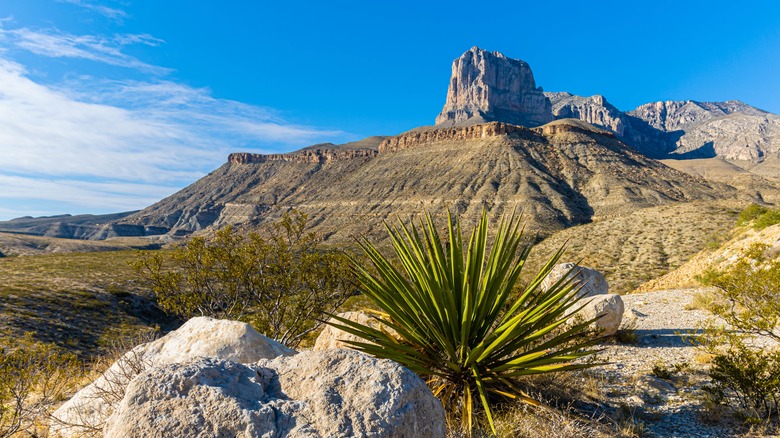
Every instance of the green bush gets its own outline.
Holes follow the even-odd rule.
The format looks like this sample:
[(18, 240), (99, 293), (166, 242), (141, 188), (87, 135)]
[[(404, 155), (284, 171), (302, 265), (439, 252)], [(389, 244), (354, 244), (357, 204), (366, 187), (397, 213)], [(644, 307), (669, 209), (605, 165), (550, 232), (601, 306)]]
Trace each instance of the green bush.
[(749, 225), (752, 221), (752, 226), (757, 230), (761, 230), (770, 226), (780, 223), (780, 209), (770, 209), (766, 207), (755, 204), (752, 204), (745, 208), (739, 215), (737, 221), (737, 226)]
[(219, 230), (213, 238), (195, 237), (189, 240), (186, 245), (167, 252), (159, 252), (149, 255), (134, 263), (133, 267), (151, 285), (161, 309), (186, 318), (201, 316), (249, 321), (259, 332), (294, 348), (310, 333), (319, 328), (322, 316), (335, 310), (355, 291), (347, 256), (343, 252), (328, 249), (319, 244), (316, 234), (305, 232), (308, 216), (293, 209), (267, 228), (265, 236), (254, 232), (244, 236), (230, 227)]
[(776, 210), (770, 210), (766, 212), (754, 220), (754, 225), (753, 225), (755, 229), (760, 230), (776, 224), (780, 223), (780, 209)]
[(780, 341), (780, 268), (780, 261), (772, 260), (757, 266), (745, 258), (723, 273), (712, 279), (711, 284), (717, 287), (714, 300), (709, 305), (710, 310), (723, 319), (731, 330), (711, 322), (705, 327), (704, 335), (699, 338), (699, 343), (713, 354), (713, 364), (709, 372), (712, 384), (708, 389), (714, 401), (725, 404), (731, 408), (747, 421), (759, 421), (769, 422), (778, 419), (778, 399), (780, 395), (780, 352), (777, 348), (763, 346), (753, 338), (766, 338), (776, 342)]
[(768, 208), (759, 205), (754, 203), (742, 210), (739, 215), (737, 219), (737, 225), (740, 226), (746, 225), (768, 211)]
[(494, 397), (518, 399), (532, 404), (537, 403), (518, 388), (514, 380), (520, 376), (586, 368), (596, 364), (576, 361), (594, 352), (586, 348), (594, 342), (580, 336), (592, 320), (567, 326), (567, 311), (577, 309), (580, 305), (570, 280), (563, 279), (545, 291), (539, 285), (561, 256), (561, 249), (518, 294), (512, 294), (531, 248), (523, 245), (518, 217), (502, 218), (492, 243), (488, 241), (488, 221), (485, 211), (471, 234), (468, 246), (464, 247), (459, 221), (448, 215), (446, 242), (439, 234), (429, 213), (418, 229), (415, 225), (386, 226), (395, 251), (395, 260), (385, 257), (368, 240), (360, 243), (372, 266), (354, 265), (363, 292), (387, 315), (378, 318), (382, 324), (395, 330), (397, 336), (340, 317), (334, 325), (369, 342), (349, 342), (357, 349), (376, 356), (395, 360), (421, 375), (429, 384), (435, 395), (440, 398), (452, 417), (460, 417), (464, 430), (471, 431), (474, 424), (473, 405), (480, 403), (491, 430), (496, 433), (490, 406)]
[(715, 400), (733, 407), (742, 418), (747, 421), (767, 421), (777, 417), (779, 404), (780, 390), (780, 351), (752, 348), (741, 342), (735, 342), (730, 345), (727, 351), (714, 356), (712, 366), (709, 372), (713, 384), (706, 388)]

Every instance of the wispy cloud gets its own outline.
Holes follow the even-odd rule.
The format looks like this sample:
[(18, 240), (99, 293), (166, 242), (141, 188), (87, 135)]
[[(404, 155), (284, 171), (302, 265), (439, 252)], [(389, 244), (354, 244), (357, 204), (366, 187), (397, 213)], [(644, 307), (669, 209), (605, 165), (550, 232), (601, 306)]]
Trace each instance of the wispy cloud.
[(5, 29), (0, 21), (0, 42), (5, 46), (26, 50), (35, 54), (48, 57), (63, 58), (79, 58), (137, 70), (156, 75), (164, 75), (170, 73), (171, 69), (149, 64), (123, 52), (125, 46), (139, 44), (149, 46), (156, 46), (165, 42), (146, 34), (123, 34), (110, 36), (76, 35), (63, 32), (55, 29), (37, 30), (27, 28)]
[[(23, 66), (10, 60), (0, 58), (0, 187), (0, 210), (13, 211), (8, 206), (23, 199), (46, 200), (73, 207), (70, 212), (105, 212), (142, 208), (188, 184), (225, 162), (227, 153), (243, 150), (268, 151), (288, 150), (326, 140), (355, 138), (340, 131), (301, 126), (287, 122), (273, 110), (215, 98), (206, 89), (195, 89), (171, 82), (137, 82), (103, 81), (90, 77), (82, 77), (54, 87), (42, 85), (29, 78)], [(19, 210), (17, 216), (29, 213)]]
[[(354, 140), (355, 136), (340, 131), (300, 125), (290, 122), (276, 110), (214, 97), (208, 89), (191, 87), (166, 79), (170, 69), (149, 64), (124, 52), (130, 45), (157, 46), (164, 42), (148, 34), (76, 35), (57, 30), (14, 27), (12, 19), (0, 20), (0, 188), (0, 220), (29, 214), (100, 213), (140, 209), (185, 186), (225, 162), (228, 153), (237, 151), (282, 152), (325, 141)], [(37, 81), (14, 57), (23, 51), (39, 55), (44, 62), (47, 58), (83, 59), (134, 70), (132, 77), (145, 76), (147, 80), (107, 79), (92, 75), (69, 72), (63, 80), (47, 78), (47, 84)], [(96, 2), (85, 0), (60, 0), (116, 17), (125, 17), (121, 10), (104, 9)]]
[(72, 4), (93, 12), (97, 13), (115, 21), (120, 22), (127, 17), (127, 13), (123, 10), (106, 6), (85, 0), (56, 0), (60, 3)]

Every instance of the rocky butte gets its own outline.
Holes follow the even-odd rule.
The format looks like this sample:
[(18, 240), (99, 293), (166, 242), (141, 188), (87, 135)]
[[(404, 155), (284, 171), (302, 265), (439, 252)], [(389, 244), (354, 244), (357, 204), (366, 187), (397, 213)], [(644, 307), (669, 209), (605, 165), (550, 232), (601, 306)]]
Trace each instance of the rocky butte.
[(537, 88), (530, 66), (524, 61), (511, 59), (498, 52), (488, 52), (475, 46), (453, 61), (451, 77), (446, 101), (441, 113), (436, 117), (436, 125), (449, 126), (466, 123), (476, 123), (488, 121), (499, 121), (533, 127), (552, 121), (551, 103), (544, 94), (541, 88)]

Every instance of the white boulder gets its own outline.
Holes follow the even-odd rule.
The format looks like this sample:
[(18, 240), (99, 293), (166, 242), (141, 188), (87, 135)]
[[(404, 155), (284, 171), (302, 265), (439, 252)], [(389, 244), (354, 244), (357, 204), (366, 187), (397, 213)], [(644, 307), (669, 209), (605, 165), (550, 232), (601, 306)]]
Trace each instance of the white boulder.
[[(322, 350), (340, 348), (351, 348), (345, 341), (369, 342), (364, 339), (352, 334), (336, 328), (327, 324), (316, 340), (313, 350)], [(355, 311), (351, 311), (337, 314), (339, 317), (363, 324), (377, 329), (384, 330), (391, 335), (395, 334), (394, 330), (381, 324), (377, 319), (363, 312)], [(338, 321), (332, 319), (328, 322), (333, 322), (338, 323)]]
[(616, 294), (606, 294), (583, 299), (586, 301), (590, 300), (577, 314), (577, 318), (583, 321), (585, 321), (600, 317), (588, 328), (594, 331), (597, 336), (602, 337), (613, 336), (618, 330), (621, 323), (624, 311), (624, 303), (620, 295)]
[(243, 365), (216, 359), (201, 359), (185, 364), (173, 364), (150, 369), (136, 377), (127, 388), (126, 394), (106, 424), (105, 437), (161, 437), (176, 436), (197, 437), (352, 437), (445, 437), (444, 411), (441, 404), (416, 374), (392, 361), (376, 359), (353, 350), (332, 349), (321, 351), (308, 351), (287, 357), (283, 356)]
[(599, 317), (589, 328), (600, 337), (612, 336), (616, 333), (621, 323), (624, 311), (624, 303), (619, 294), (608, 294), (609, 289), (607, 281), (601, 273), (593, 269), (579, 266), (573, 263), (562, 263), (553, 267), (551, 271), (542, 281), (541, 288), (547, 290), (560, 280), (565, 278), (572, 279), (578, 296), (582, 298), (581, 304), (574, 306), (568, 310), (568, 314), (573, 313), (580, 305), (584, 305), (573, 319), (572, 323), (579, 321), (585, 321)]
[(573, 278), (573, 282), (579, 287), (578, 295), (582, 297), (587, 297), (604, 294), (608, 294), (609, 289), (608, 284), (604, 276), (599, 272), (593, 269), (579, 266), (573, 263), (562, 263), (554, 266), (550, 272), (541, 283), (541, 288), (547, 290), (564, 277)]
[(124, 355), (96, 380), (81, 390), (54, 412), (50, 430), (54, 436), (70, 437), (81, 436), (100, 429), (115, 407), (125, 395), (127, 385), (135, 376), (152, 367), (185, 362), (198, 357), (213, 357), (242, 363), (247, 363), (283, 355), (292, 355), (296, 352), (275, 341), (260, 334), (246, 323), (201, 317), (191, 319), (178, 329), (155, 341), (139, 345)]

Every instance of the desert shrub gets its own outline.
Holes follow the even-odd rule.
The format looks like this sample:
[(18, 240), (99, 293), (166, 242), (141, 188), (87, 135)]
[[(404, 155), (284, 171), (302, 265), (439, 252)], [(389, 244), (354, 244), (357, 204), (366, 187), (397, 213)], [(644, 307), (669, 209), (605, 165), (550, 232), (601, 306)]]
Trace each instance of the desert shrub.
[(566, 326), (568, 310), (577, 310), (579, 297), (572, 293), (573, 285), (566, 277), (545, 291), (539, 285), (558, 260), (562, 250), (557, 252), (518, 294), (512, 294), (531, 248), (523, 244), (518, 217), (502, 218), (492, 242), (488, 240), (488, 221), (485, 211), (471, 234), (468, 245), (464, 246), (459, 221), (448, 214), (446, 242), (442, 239), (429, 213), (419, 225), (387, 227), (395, 254), (394, 258), (386, 257), (367, 240), (360, 243), (372, 266), (354, 265), (363, 292), (387, 315), (378, 317), (381, 323), (395, 330), (398, 336), (338, 317), (336, 327), (359, 336), (371, 342), (349, 342), (357, 349), (376, 356), (395, 360), (421, 375), (429, 384), (435, 395), (441, 399), (451, 418), (459, 418), (465, 431), (471, 431), (474, 424), (474, 405), (480, 405), (491, 431), (496, 432), (490, 405), (498, 398), (508, 398), (538, 404), (518, 388), (515, 380), (521, 376), (586, 368), (595, 364), (575, 361), (593, 352), (586, 349), (593, 341), (580, 336), (591, 321)]
[(755, 204), (751, 204), (740, 213), (737, 220), (737, 225), (741, 226), (751, 224), (757, 230), (761, 230), (770, 226), (780, 223), (780, 209), (770, 209), (766, 207)]
[(780, 320), (780, 307), (778, 303), (780, 299), (780, 260), (773, 260), (756, 267), (749, 260), (741, 260), (721, 275), (713, 279), (711, 284), (719, 289), (714, 293), (719, 297), (710, 307), (711, 311), (724, 319), (726, 323), (746, 334), (765, 336), (780, 342), (780, 331), (778, 327)]
[(25, 432), (34, 437), (47, 422), (50, 411), (77, 384), (80, 367), (74, 355), (62, 351), (53, 345), (35, 342), (29, 334), (17, 339), (15, 348), (0, 350), (0, 437), (9, 437)]
[(740, 226), (746, 225), (768, 211), (768, 208), (761, 206), (757, 204), (753, 203), (740, 212), (737, 219), (737, 225)]
[(230, 227), (219, 230), (213, 238), (195, 237), (189, 240), (185, 246), (147, 256), (133, 264), (137, 272), (150, 283), (161, 308), (184, 318), (207, 316), (248, 321), (261, 333), (294, 348), (310, 333), (318, 328), (322, 315), (335, 311), (354, 291), (348, 259), (343, 252), (324, 248), (314, 233), (306, 232), (307, 216), (303, 213), (293, 210), (265, 229), (265, 234), (253, 233), (242, 235)]
[(712, 366), (709, 373), (714, 383), (706, 389), (718, 401), (737, 408), (737, 412), (746, 420), (768, 420), (778, 415), (778, 401), (780, 397), (780, 351), (752, 348), (742, 342), (738, 341), (729, 346), (727, 350), (723, 353), (715, 355)]
[(730, 407), (746, 420), (769, 422), (778, 418), (778, 398), (780, 394), (780, 349), (767, 346), (767, 341), (780, 342), (780, 308), (777, 304), (780, 297), (780, 261), (773, 260), (757, 265), (746, 258), (712, 280), (712, 284), (717, 287), (715, 292), (716, 298), (709, 306), (710, 310), (723, 319), (730, 328), (710, 322), (705, 327), (704, 335), (699, 338), (700, 344), (712, 354), (712, 366), (709, 372), (712, 384), (708, 389), (713, 400)]
[(780, 223), (780, 209), (774, 209), (768, 211), (756, 218), (753, 225), (755, 229), (760, 230), (776, 224)]

